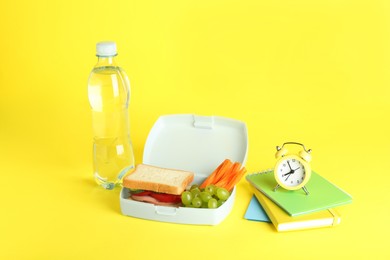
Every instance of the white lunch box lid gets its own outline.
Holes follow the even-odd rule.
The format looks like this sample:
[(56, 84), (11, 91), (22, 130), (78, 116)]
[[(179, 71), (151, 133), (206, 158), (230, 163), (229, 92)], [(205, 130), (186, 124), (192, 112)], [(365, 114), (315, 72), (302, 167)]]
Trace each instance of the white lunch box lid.
[[(228, 118), (213, 116), (202, 116), (187, 114), (181, 114), (179, 115), (168, 115), (162, 116), (156, 121), (149, 134), (144, 148), (143, 163), (160, 167), (191, 171), (195, 173), (194, 183), (200, 184), (216, 168), (221, 164), (223, 160), (229, 159), (233, 162), (241, 162), (244, 167), (248, 150), (248, 137), (246, 124), (240, 121)], [(127, 188), (122, 188), (120, 199), (122, 214), (145, 219), (167, 222), (187, 224), (192, 224), (215, 225), (220, 223), (230, 212), (233, 206), (236, 192), (234, 188), (230, 197), (223, 205), (216, 209), (198, 209), (194, 208), (157, 206), (149, 203), (140, 202), (129, 199), (129, 192)]]

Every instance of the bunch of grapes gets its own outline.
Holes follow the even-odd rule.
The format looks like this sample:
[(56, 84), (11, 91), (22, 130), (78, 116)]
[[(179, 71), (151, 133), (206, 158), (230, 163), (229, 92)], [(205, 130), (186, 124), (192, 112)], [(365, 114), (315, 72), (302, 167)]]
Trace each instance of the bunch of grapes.
[(224, 188), (218, 187), (214, 185), (209, 185), (203, 189), (200, 189), (198, 185), (192, 185), (190, 190), (184, 191), (181, 196), (182, 203), (185, 207), (202, 208), (210, 208), (212, 209), (217, 208), (223, 204), (229, 197), (230, 195), (229, 191)]

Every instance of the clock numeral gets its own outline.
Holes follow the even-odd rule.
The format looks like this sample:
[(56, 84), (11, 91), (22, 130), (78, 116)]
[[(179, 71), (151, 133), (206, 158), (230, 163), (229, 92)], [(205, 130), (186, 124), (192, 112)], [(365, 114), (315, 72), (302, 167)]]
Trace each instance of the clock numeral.
[(297, 183), (300, 183), (299, 179), (298, 181), (297, 179)]
[(293, 159), (292, 158), (292, 162), (295, 162), (297, 160)]

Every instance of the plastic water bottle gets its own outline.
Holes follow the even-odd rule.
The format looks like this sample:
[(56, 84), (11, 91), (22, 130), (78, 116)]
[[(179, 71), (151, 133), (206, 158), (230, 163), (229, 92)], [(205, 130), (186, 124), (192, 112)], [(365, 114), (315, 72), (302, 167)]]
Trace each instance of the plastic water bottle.
[(93, 164), (94, 178), (98, 184), (107, 189), (112, 189), (122, 183), (122, 178), (130, 169), (134, 168), (134, 157), (129, 128), (129, 116), (128, 111), (130, 95), (130, 82), (124, 70), (118, 66), (115, 58), (117, 54), (116, 42), (99, 42), (96, 46), (96, 53), (98, 61), (90, 74), (88, 82), (88, 97), (92, 112), (93, 140)]

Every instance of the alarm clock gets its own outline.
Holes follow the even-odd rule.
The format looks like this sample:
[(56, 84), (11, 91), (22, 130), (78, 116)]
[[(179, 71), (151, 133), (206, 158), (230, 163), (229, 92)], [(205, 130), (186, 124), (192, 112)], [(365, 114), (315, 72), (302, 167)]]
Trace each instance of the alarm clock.
[[(311, 175), (311, 168), (309, 163), (311, 160), (311, 149), (307, 150), (303, 144), (295, 142), (285, 142), (282, 147), (276, 146), (277, 153), (276, 151), (275, 157), (277, 160), (274, 169), (274, 176), (276, 180), (277, 184), (273, 191), (275, 191), (280, 187), (281, 187), (287, 190), (297, 190), (302, 188), (307, 196), (309, 193), (305, 186), (309, 180)], [(302, 147), (304, 149), (296, 153), (289, 153), (285, 145), (297, 145)]]

